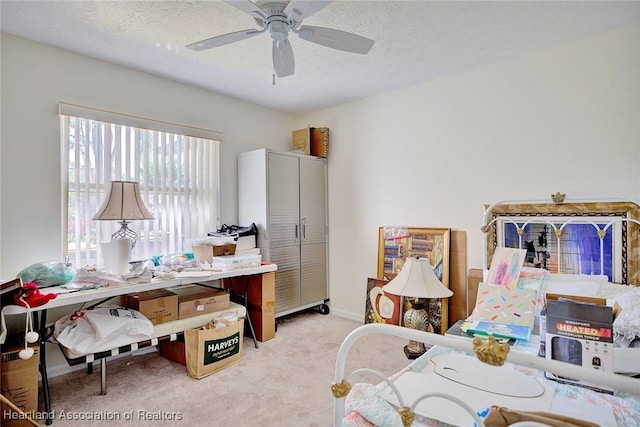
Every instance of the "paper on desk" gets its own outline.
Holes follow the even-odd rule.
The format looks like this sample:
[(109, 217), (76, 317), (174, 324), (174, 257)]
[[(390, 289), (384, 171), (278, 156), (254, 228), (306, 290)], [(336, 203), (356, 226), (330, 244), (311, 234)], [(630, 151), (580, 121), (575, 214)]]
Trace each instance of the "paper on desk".
[(606, 427), (617, 427), (617, 423), (613, 411), (609, 406), (603, 405), (599, 406), (569, 398), (557, 396), (553, 399), (550, 412), (560, 414), (579, 419), (588, 420), (601, 426)]
[[(503, 406), (524, 411), (539, 411), (550, 412), (554, 391), (554, 387), (543, 383), (545, 391), (541, 396), (533, 398), (519, 398), (490, 393), (460, 384), (442, 377), (434, 373), (427, 374), (412, 372), (406, 372), (393, 382), (398, 389), (404, 400), (405, 405), (410, 406), (423, 394), (438, 392), (457, 397), (465, 402), (476, 412), (485, 410), (493, 405)], [(415, 413), (422, 416), (439, 420), (455, 426), (469, 426), (474, 424), (470, 414), (465, 411), (456, 403), (435, 397), (422, 400), (415, 409)], [(379, 393), (380, 397), (399, 407), (399, 402), (391, 388), (387, 387)]]
[(190, 270), (185, 270), (178, 273), (177, 273), (176, 277), (184, 278), (195, 277), (208, 277), (212, 275), (212, 271)]

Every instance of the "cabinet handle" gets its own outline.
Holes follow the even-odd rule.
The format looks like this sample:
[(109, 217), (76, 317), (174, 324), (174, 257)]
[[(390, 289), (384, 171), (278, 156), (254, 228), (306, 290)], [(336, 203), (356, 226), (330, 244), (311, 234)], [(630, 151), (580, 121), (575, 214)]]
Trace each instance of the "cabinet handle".
[(298, 232), (298, 226), (296, 223), (295, 228), (295, 240), (298, 240), (299, 239)]
[(302, 218), (302, 239), (305, 240), (306, 240), (306, 218)]

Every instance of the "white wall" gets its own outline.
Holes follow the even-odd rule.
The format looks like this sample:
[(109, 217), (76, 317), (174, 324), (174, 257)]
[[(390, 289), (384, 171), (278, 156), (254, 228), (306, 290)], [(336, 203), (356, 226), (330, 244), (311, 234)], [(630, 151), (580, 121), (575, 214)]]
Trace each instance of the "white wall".
[(467, 231), (468, 268), (481, 268), (481, 228), (483, 204), (506, 198), (536, 197), (546, 199), (558, 190), (572, 197), (600, 195), (640, 196), (640, 25), (629, 28), (520, 57), (315, 113), (301, 118), (298, 125), (326, 126), (330, 128), (329, 174), (331, 310), (363, 321), (367, 277), (375, 277), (377, 265), (377, 231), (379, 226), (400, 225), (423, 227), (444, 227)]
[(226, 136), (221, 148), (222, 184), (222, 222), (237, 222), (236, 154), (265, 144), (280, 149), (290, 148), (290, 131), (310, 124), (331, 128), (329, 163), (330, 253), (331, 304), (333, 312), (363, 320), (366, 278), (376, 275), (378, 226), (397, 224), (424, 227), (448, 227), (468, 232), (468, 267), (480, 267), (482, 205), (502, 198), (530, 196), (544, 198), (559, 190), (573, 197), (602, 194), (640, 197), (640, 80), (640, 26), (633, 27), (550, 49), (297, 118), (192, 87), (2, 34), (2, 128), (0, 186), (0, 277), (13, 277), (21, 268), (35, 262), (60, 258), (60, 153), (56, 102), (63, 101), (219, 130)]
[(237, 223), (237, 153), (268, 145), (272, 148), (289, 149), (291, 144), (291, 131), (295, 128), (293, 116), (141, 72), (86, 57), (2, 33), (2, 116), (0, 188), (0, 277), (13, 278), (23, 268), (36, 262), (62, 260), (61, 244), (61, 156), (57, 105), (60, 101), (220, 131), (225, 135), (220, 149), (221, 183), (221, 223)]

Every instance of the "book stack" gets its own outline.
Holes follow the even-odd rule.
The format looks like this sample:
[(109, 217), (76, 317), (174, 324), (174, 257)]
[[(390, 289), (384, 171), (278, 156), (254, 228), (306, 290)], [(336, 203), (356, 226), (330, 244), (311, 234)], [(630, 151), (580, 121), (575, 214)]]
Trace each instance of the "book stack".
[[(445, 335), (454, 337), (459, 338), (471, 340), (477, 337), (477, 338), (486, 339), (489, 335), (482, 333), (475, 332), (473, 329), (474, 324), (478, 322), (464, 320), (459, 320), (449, 328), (445, 333)], [(510, 346), (514, 346), (517, 342), (517, 338), (510, 338), (500, 337), (493, 335), (497, 340), (502, 343), (507, 342)]]
[(0, 282), (0, 295), (14, 291), (22, 287), (22, 284), (21, 279), (17, 278), (12, 280)]

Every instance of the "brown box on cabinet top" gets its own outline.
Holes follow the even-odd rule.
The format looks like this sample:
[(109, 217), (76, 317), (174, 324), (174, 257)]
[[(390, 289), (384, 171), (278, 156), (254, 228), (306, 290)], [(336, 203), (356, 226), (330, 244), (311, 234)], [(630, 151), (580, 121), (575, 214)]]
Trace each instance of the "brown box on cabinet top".
[(140, 312), (154, 324), (158, 324), (178, 319), (178, 295), (165, 289), (152, 290), (128, 294), (121, 297), (121, 303), (124, 307), (133, 309)]
[(329, 127), (319, 127), (317, 128), (311, 128), (311, 147), (310, 151), (311, 155), (325, 158), (328, 156), (329, 142)]
[(299, 151), (306, 155), (310, 155), (311, 141), (311, 137), (310, 128), (307, 128), (298, 130), (292, 132), (292, 149), (295, 151)]
[(304, 154), (320, 157), (328, 157), (329, 137), (329, 127), (308, 127), (308, 128), (297, 130), (292, 132), (292, 148), (294, 151), (298, 151)]

